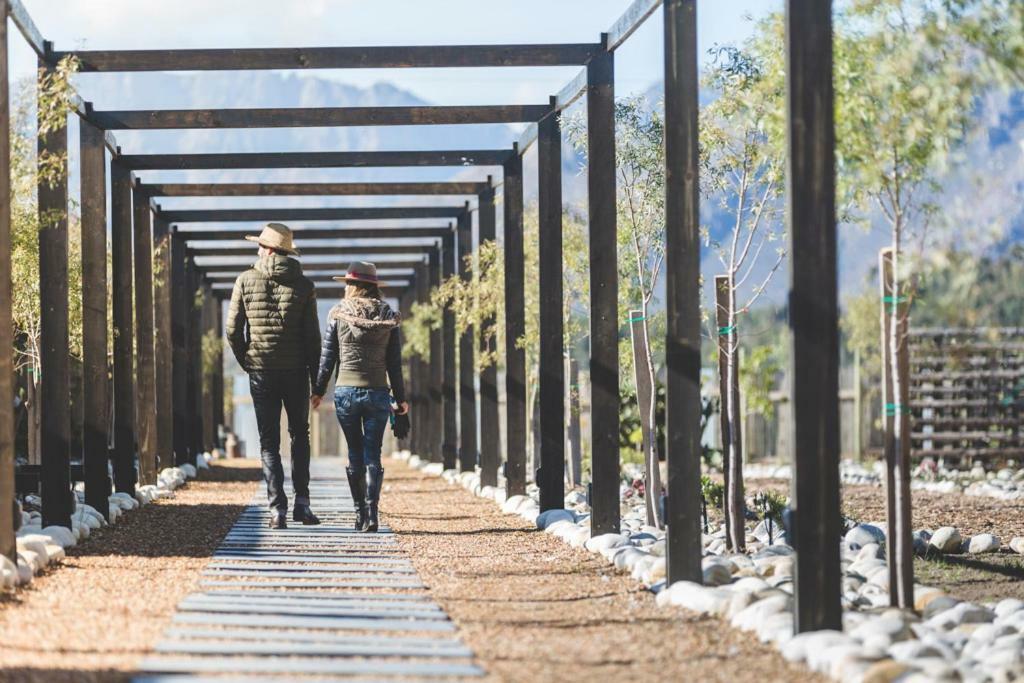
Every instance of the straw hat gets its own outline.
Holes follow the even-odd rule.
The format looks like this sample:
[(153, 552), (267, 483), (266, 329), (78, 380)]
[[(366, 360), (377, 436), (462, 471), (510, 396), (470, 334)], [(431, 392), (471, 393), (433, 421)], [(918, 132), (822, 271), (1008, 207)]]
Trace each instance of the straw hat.
[(356, 281), (374, 284), (378, 284), (379, 280), (375, 264), (361, 261), (351, 263), (345, 276), (333, 277), (332, 279), (336, 281)]
[(279, 223), (267, 223), (259, 236), (245, 236), (245, 239), (257, 243), (261, 246), (273, 249), (294, 255), (298, 255), (298, 251), (293, 244), (293, 233), (286, 225)]

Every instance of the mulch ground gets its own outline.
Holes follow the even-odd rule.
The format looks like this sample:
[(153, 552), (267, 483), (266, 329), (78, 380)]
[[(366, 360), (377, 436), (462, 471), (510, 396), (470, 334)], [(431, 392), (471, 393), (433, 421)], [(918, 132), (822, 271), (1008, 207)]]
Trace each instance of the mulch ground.
[(517, 516), (506, 515), (491, 501), (481, 499), (434, 476), (412, 470), (399, 461), (388, 461), (382, 504), (382, 516), (399, 534), (398, 538), (433, 595), (460, 627), (460, 636), (473, 648), (491, 680), (512, 681), (700, 680), (705, 681), (816, 681), (821, 679), (803, 669), (787, 664), (774, 650), (717, 619), (656, 607), (652, 593), (599, 558), (534, 529)]
[(161, 500), (130, 513), (116, 526), (97, 531), (77, 547), (69, 550), (64, 564), (36, 578), (28, 588), (0, 595), (0, 681), (62, 682), (67, 681), (123, 681), (134, 665), (159, 638), (178, 602), (194, 589), (198, 574), (252, 496), (261, 477), (258, 461), (241, 460), (218, 463), (176, 493), (175, 499)]

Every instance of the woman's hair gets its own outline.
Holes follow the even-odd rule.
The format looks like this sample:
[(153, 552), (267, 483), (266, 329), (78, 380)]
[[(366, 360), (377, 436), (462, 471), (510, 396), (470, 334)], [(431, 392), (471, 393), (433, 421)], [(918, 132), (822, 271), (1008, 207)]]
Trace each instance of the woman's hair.
[(346, 282), (345, 293), (345, 299), (358, 298), (369, 298), (380, 299), (381, 297), (379, 286), (376, 284), (357, 281)]

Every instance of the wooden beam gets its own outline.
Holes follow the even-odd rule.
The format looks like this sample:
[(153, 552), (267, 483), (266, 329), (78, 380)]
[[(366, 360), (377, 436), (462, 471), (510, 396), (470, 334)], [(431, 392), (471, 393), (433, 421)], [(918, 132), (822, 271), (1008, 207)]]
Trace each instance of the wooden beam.
[[(68, 269), (67, 130), (65, 125), (41, 138), (38, 143), (39, 156), (50, 155), (56, 158), (65, 157), (60, 169), (61, 177), (54, 179), (52, 186), (46, 178), (40, 178), (38, 186), (39, 252), (40, 342), (41, 480), (43, 526), (56, 525), (71, 527), (70, 436), (69, 376), (70, 372), (68, 314)], [(39, 68), (46, 69), (47, 64), (40, 59)]]
[[(203, 264), (196, 267), (208, 277), (219, 275), (237, 275), (251, 267), (251, 263), (244, 264), (212, 265)], [(397, 261), (377, 261), (378, 273), (394, 273), (408, 271), (424, 263), (423, 259), (412, 259)], [(318, 271), (343, 273), (351, 263), (343, 260), (320, 263), (302, 262), (306, 273)]]
[(669, 583), (682, 580), (702, 582), (702, 558), (700, 488), (701, 449), (700, 438), (701, 401), (700, 386), (701, 362), (699, 176), (698, 130), (699, 96), (696, 0), (666, 0), (664, 7), (665, 99), (666, 351), (666, 390), (667, 496), (667, 579)]
[(185, 242), (172, 235), (171, 240), (171, 318), (172, 364), (177, 371), (173, 376), (172, 396), (173, 406), (173, 447), (175, 465), (189, 463), (188, 420), (188, 392), (187, 369), (189, 361), (187, 349), (188, 311), (191, 304), (191, 295), (187, 282), (187, 267), (188, 257)]
[[(456, 468), (458, 437), (456, 395), (456, 339), (454, 314), (447, 306), (442, 314), (443, 374), (442, 378), (443, 426), (442, 457), (445, 470)], [(442, 238), (441, 257), (441, 265), (442, 281), (447, 281), (455, 272), (456, 255), (454, 233)]]
[[(383, 255), (392, 254), (412, 255), (425, 252), (437, 246), (432, 244), (408, 245), (400, 245), (388, 244), (386, 245), (360, 245), (313, 247), (307, 247), (302, 250), (302, 255), (306, 256), (319, 255), (329, 255), (333, 256), (379, 254)], [(227, 247), (191, 248), (188, 252), (195, 257), (250, 257), (255, 258), (256, 249), (254, 245), (248, 248)]]
[(547, 113), (548, 107), (544, 105), (477, 105), (473, 106), (414, 106), (226, 109), (93, 111), (91, 118), (95, 124), (109, 130), (202, 129), (301, 127), (373, 126), (450, 125), (467, 124), (503, 124), (536, 121)]
[(161, 212), (166, 221), (173, 223), (228, 222), (286, 221), (361, 220), (449, 218), (456, 218), (462, 211), (462, 207), (448, 207), (440, 206), (432, 207), (414, 206), (412, 207), (349, 207), (327, 208), (288, 208), (218, 209), (166, 211)]
[(484, 189), (486, 183), (472, 182), (403, 182), (353, 183), (167, 183), (143, 184), (139, 189), (150, 196), (197, 197), (250, 196), (325, 196), (430, 195), (476, 195)]
[(30, 47), (41, 60), (51, 56), (48, 50), (48, 46), (21, 0), (6, 0), (6, 9), (5, 16), (10, 16), (11, 20), (21, 33)]
[[(12, 308), (13, 288), (10, 263), (12, 248), (10, 201), (1, 201), (0, 206), (0, 303), (0, 348), (6, 351), (0, 354), (0, 397), (11, 397), (15, 396), (14, 387), (13, 349), (14, 343)], [(14, 510), (15, 488), (14, 478), (15, 438), (13, 400), (0, 400), (0, 554), (16, 563), (16, 551)], [(10, 197), (10, 108), (8, 79), (0, 79), (0, 197)], [(8, 74), (8, 40), (7, 21), (0, 28), (0, 73)], [(6, 16), (10, 6), (7, 0), (0, 0), (0, 16)]]
[(82, 288), (83, 337), (82, 345), (83, 403), (84, 414), (83, 447), (85, 502), (107, 517), (109, 510), (108, 499), (111, 492), (111, 483), (108, 471), (109, 455), (110, 400), (108, 394), (108, 350), (107, 269), (106, 162), (102, 131), (83, 121), (80, 125), (80, 167), (82, 280), (89, 285)]
[(539, 390), (541, 453), (536, 479), (540, 491), (540, 511), (564, 507), (564, 475), (565, 467), (564, 412), (565, 386), (564, 380), (562, 218), (561, 136), (559, 116), (553, 112), (540, 122), (538, 137), (538, 164), (539, 262), (538, 285), (540, 293), (539, 316), (540, 339), (538, 380)]
[(136, 452), (135, 426), (134, 341), (132, 289), (132, 205), (130, 172), (113, 159), (110, 172), (111, 180), (112, 306), (113, 312), (113, 361), (114, 439), (113, 461), (115, 490), (134, 496), (136, 480), (135, 456)]
[(505, 304), (505, 347), (506, 441), (506, 459), (505, 472), (507, 497), (526, 494), (526, 427), (527, 405), (525, 350), (518, 345), (525, 332), (523, 201), (523, 177), (522, 160), (517, 151), (507, 161), (503, 170), (503, 233)]
[(607, 32), (607, 39), (605, 43), (607, 51), (613, 51), (621, 45), (663, 4), (661, 0), (635, 0), (632, 3)]
[[(394, 238), (398, 239), (423, 238), (439, 239), (451, 231), (450, 227), (444, 226), (440, 227), (386, 228), (373, 228), (340, 226), (331, 228), (297, 229), (293, 231), (293, 236), (300, 251), (302, 251), (302, 240), (343, 239), (359, 239)], [(215, 241), (244, 240), (245, 236), (253, 234), (254, 230), (176, 230), (175, 235), (188, 242)]]
[(174, 465), (173, 413), (174, 409), (173, 388), (175, 370), (172, 319), (173, 313), (171, 276), (173, 271), (171, 237), (168, 223), (157, 214), (153, 219), (153, 289), (155, 330), (154, 335), (156, 388), (157, 440), (158, 465), (160, 469)]
[(440, 46), (325, 47), (218, 49), (124, 50), (53, 52), (54, 60), (73, 54), (82, 61), (82, 72), (181, 71), (300, 69), (416, 68), (521, 67), (584, 65), (601, 46), (587, 43), (559, 44), (446, 45)]
[[(479, 445), (481, 474), (481, 484), (485, 486), (498, 486), (498, 472), (501, 462), (500, 415), (498, 396), (497, 363), (493, 362), (479, 372), (480, 416), (480, 441)], [(495, 191), (489, 182), (487, 188), (479, 194), (478, 208), (478, 245), (482, 246), (486, 243), (494, 244), (496, 240), (496, 218)], [(495, 357), (496, 350), (496, 338), (480, 340), (480, 352)], [(496, 321), (493, 317), (484, 322), (485, 327), (492, 328)]]
[(486, 150), (406, 151), (326, 152), (231, 153), (122, 155), (119, 160), (132, 170), (191, 170), (214, 169), (291, 168), (358, 168), (381, 167), (435, 167), (501, 166), (511, 153), (506, 149)]
[(605, 52), (588, 64), (587, 111), (589, 251), (590, 271), (590, 341), (592, 477), (591, 492), (591, 534), (618, 533), (620, 528), (619, 396), (618, 295), (615, 108), (614, 89), (614, 52)]
[(798, 554), (794, 570), (797, 632), (842, 628), (839, 543), (841, 532), (839, 481), (839, 353), (835, 195), (835, 145), (832, 73), (832, 2), (817, 0), (788, 0), (786, 14), (788, 129), (788, 244), (790, 260), (789, 321), (791, 333), (791, 394), (794, 465), (792, 505), (794, 515), (793, 544)]
[[(586, 68), (581, 71), (560, 90), (553, 98), (553, 111), (562, 112), (586, 94), (587, 86), (588, 71)], [(539, 122), (531, 122), (521, 134), (516, 144), (520, 155), (537, 141), (538, 129)]]
[[(459, 337), (459, 466), (461, 471), (472, 471), (476, 467), (478, 458), (478, 432), (475, 357), (475, 345), (476, 331), (473, 326), (468, 326)], [(467, 259), (473, 255), (472, 217), (468, 210), (459, 218), (457, 233), (457, 271), (463, 282), (472, 280), (471, 264), (467, 264)]]
[(139, 483), (145, 485), (156, 484), (157, 461), (156, 374), (154, 344), (154, 322), (152, 213), (144, 196), (133, 192), (134, 275), (136, 362), (136, 422), (137, 426)]

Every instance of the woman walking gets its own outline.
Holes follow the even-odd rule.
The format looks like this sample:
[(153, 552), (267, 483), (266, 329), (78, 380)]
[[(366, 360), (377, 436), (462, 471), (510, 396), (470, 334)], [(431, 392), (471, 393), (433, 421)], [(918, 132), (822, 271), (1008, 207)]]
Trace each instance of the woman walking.
[(353, 499), (357, 510), (356, 529), (371, 532), (378, 530), (378, 504), (384, 471), (381, 465), (381, 449), (384, 432), (390, 420), (392, 395), (397, 406), (396, 413), (404, 416), (409, 410), (405, 397), (401, 363), (400, 317), (381, 298), (375, 264), (354, 261), (344, 277), (333, 278), (346, 283), (344, 298), (329, 312), (327, 327), (322, 341), (320, 362), (311, 400), (314, 409), (319, 406), (336, 365), (338, 369), (335, 393), (336, 413), (349, 449), (349, 465), (346, 470)]

